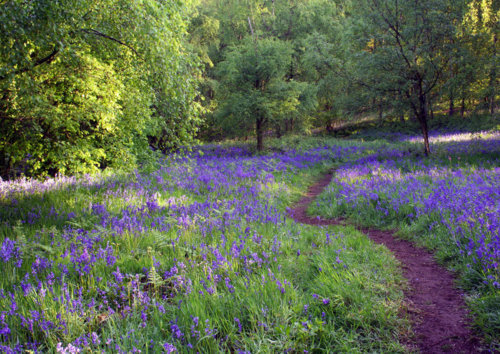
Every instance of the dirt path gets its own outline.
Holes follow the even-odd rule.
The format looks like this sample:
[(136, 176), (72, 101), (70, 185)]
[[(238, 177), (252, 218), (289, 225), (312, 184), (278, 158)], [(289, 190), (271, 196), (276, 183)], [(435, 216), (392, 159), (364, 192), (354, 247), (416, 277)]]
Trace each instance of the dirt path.
[[(481, 353), (478, 337), (474, 336), (467, 323), (467, 312), (461, 293), (454, 287), (453, 276), (446, 270), (437, 264), (430, 253), (424, 249), (418, 248), (408, 241), (396, 239), (392, 232), (366, 228), (358, 228), (375, 242), (386, 246), (402, 264), (404, 277), (408, 279), (410, 289), (405, 294), (408, 305), (408, 314), (413, 326), (415, 336), (407, 344), (410, 350), (417, 350), (423, 353)], [(334, 173), (330, 172), (308, 190), (307, 195), (298, 202), (289, 213), (297, 222), (313, 225), (325, 225), (344, 224), (342, 220), (317, 218), (309, 217), (306, 213), (307, 207), (315, 198), (330, 182)]]

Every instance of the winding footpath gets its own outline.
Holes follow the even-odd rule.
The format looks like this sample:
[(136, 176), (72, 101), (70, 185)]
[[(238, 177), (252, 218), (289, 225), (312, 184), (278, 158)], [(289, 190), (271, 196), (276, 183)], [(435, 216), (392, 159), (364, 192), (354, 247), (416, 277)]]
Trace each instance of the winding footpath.
[[(472, 332), (469, 325), (466, 307), (462, 295), (454, 285), (454, 279), (451, 273), (437, 264), (430, 253), (426, 249), (419, 248), (407, 241), (395, 238), (393, 232), (367, 228), (357, 228), (377, 243), (386, 246), (401, 263), (404, 277), (408, 280), (409, 289), (405, 291), (407, 315), (413, 324), (414, 336), (405, 343), (409, 350), (424, 353), (482, 353), (479, 340)], [(324, 176), (315, 184), (309, 188), (308, 193), (290, 210), (290, 215), (296, 222), (312, 225), (328, 225), (345, 224), (344, 220), (334, 219), (326, 219), (308, 216), (306, 212), (308, 206), (322, 191), (331, 182), (333, 171)]]

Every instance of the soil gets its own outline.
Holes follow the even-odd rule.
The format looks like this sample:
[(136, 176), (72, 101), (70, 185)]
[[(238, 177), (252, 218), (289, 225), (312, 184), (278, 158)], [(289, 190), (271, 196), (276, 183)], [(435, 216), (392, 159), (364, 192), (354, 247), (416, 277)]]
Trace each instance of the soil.
[[(408, 280), (409, 288), (405, 291), (406, 313), (413, 325), (414, 336), (402, 340), (409, 350), (424, 353), (482, 353), (479, 338), (472, 332), (468, 315), (462, 293), (454, 285), (454, 278), (451, 273), (436, 263), (431, 253), (424, 249), (417, 247), (408, 241), (395, 238), (394, 232), (369, 228), (357, 228), (365, 234), (376, 243), (386, 246), (394, 255), (402, 265), (403, 276)], [(306, 212), (308, 206), (330, 182), (334, 172), (330, 172), (321, 178), (317, 183), (310, 187), (307, 193), (290, 211), (290, 216), (299, 223), (314, 225), (331, 225), (340, 224), (345, 225), (347, 221), (340, 219), (328, 219), (308, 216)]]

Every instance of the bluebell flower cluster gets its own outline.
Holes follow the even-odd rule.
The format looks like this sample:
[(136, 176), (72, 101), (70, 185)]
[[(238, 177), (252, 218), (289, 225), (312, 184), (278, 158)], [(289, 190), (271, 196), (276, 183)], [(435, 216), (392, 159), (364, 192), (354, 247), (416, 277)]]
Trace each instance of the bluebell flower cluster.
[[(436, 133), (431, 135), (432, 149), (436, 151), (436, 156), (429, 159), (414, 158), (411, 151), (388, 146), (380, 151), (346, 163), (339, 167), (332, 182), (320, 199), (320, 204), (329, 205), (336, 215), (355, 216), (374, 219), (380, 222), (395, 220), (410, 225), (419, 225), (425, 232), (413, 232), (419, 237), (433, 238), (437, 233), (446, 234), (446, 242), (452, 244), (466, 261), (467, 267), (476, 272), (484, 285), (500, 290), (500, 166), (500, 133), (484, 133), (471, 134), (463, 133), (449, 133), (440, 135)], [(408, 141), (418, 141), (418, 138), (407, 138)], [(476, 154), (478, 162), (470, 159)]]
[[(228, 328), (239, 333), (250, 325), (267, 332), (272, 324), (263, 317), (253, 324), (248, 318), (232, 316), (227, 328), (218, 328), (192, 308), (199, 298), (212, 298), (217, 301), (240, 296), (249, 290), (251, 284), (260, 286), (252, 291), (289, 299), (293, 284), (279, 272), (286, 251), (281, 248), (281, 239), (291, 235), (279, 235), (278, 230), (289, 221), (278, 196), (291, 192), (276, 176), (291, 176), (318, 165), (353, 158), (364, 153), (364, 148), (353, 146), (323, 146), (306, 151), (292, 150), (254, 157), (248, 149), (239, 147), (225, 148), (213, 145), (198, 148), (187, 154), (168, 157), (159, 169), (149, 174), (134, 173), (127, 176), (103, 176), (61, 177), (40, 181), (24, 179), (10, 182), (0, 181), (1, 222), (15, 232), (1, 241), (0, 260), (7, 276), (4, 288), (0, 295), (0, 351), (14, 352), (55, 350), (62, 353), (93, 351), (136, 352), (142, 351), (140, 335), (151, 321), (166, 321), (158, 340), (148, 337), (148, 350), (170, 352), (189, 349), (207, 338), (222, 343), (226, 341)], [(137, 328), (119, 336), (106, 336), (103, 328), (110, 323), (121, 323), (126, 320), (137, 322)], [(274, 239), (264, 238), (253, 225), (265, 225), (276, 230)], [(174, 310), (191, 312), (188, 320), (170, 317)], [(87, 197), (57, 199), (57, 195), (73, 194)], [(330, 300), (322, 299), (322, 305), (327, 306)], [(323, 246), (328, 247), (330, 234)]]

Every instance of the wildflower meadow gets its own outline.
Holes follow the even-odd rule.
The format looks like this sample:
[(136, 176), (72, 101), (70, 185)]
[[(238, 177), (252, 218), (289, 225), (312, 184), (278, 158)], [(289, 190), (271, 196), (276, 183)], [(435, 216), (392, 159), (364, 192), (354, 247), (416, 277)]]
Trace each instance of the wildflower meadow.
[(331, 184), (310, 208), (311, 215), (346, 218), (358, 224), (401, 229), (399, 233), (435, 250), (439, 259), (460, 274), (461, 284), (470, 291), (470, 302), (478, 321), (488, 331), (499, 324), (491, 315), (499, 296), (499, 184), (499, 134), (435, 136), (432, 146), (436, 153), (427, 159), (417, 156), (413, 140), (402, 138), (397, 142), (310, 138), (299, 142), (297, 137), (275, 142), (274, 152), (256, 155), (245, 145), (203, 145), (188, 153), (166, 156), (155, 169), (127, 174), (107, 174), (60, 177), (43, 180), (22, 179), (0, 182), (1, 249), (0, 338), (3, 352), (213, 352), (218, 351), (263, 352), (331, 351), (336, 352), (406, 352), (402, 340), (411, 330), (407, 317), (401, 315), (405, 283), (395, 258), (382, 246), (377, 246), (352, 226), (317, 227), (298, 224), (287, 215), (287, 210), (314, 179), (332, 167), (336, 170)]
[(288, 351), (316, 349), (403, 351), (395, 332), (404, 329), (404, 321), (396, 317), (402, 298), (402, 280), (393, 257), (380, 247), (374, 248), (370, 241), (352, 228), (337, 227), (321, 229), (298, 225), (286, 216), (286, 208), (313, 177), (330, 165), (330, 161), (347, 160), (363, 154), (365, 150), (352, 144), (320, 146), (253, 157), (245, 147), (204, 146), (187, 155), (165, 159), (155, 172), (123, 175), (104, 175), (49, 179), (45, 181), (21, 180), (1, 183), (1, 260), (4, 273), (0, 298), (2, 350), (6, 352), (43, 351), (73, 352), (96, 351), (139, 352)]

